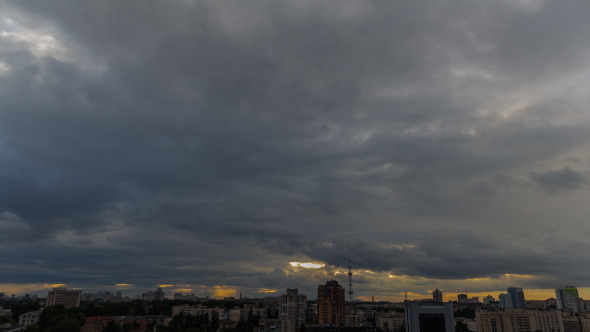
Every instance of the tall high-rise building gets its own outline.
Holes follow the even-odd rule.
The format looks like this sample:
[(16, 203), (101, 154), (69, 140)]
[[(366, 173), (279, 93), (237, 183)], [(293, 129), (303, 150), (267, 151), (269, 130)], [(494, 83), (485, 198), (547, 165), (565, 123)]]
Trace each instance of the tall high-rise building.
[(525, 302), (524, 293), (522, 289), (523, 288), (515, 287), (512, 286), (507, 288), (507, 292), (510, 296), (510, 298), (512, 305), (510, 308), (520, 309), (524, 309), (525, 307)]
[(155, 296), (154, 294), (155, 300), (162, 301), (165, 299), (165, 295), (164, 291), (160, 288), (158, 288), (155, 292)]
[(456, 301), (459, 303), (465, 303), (469, 302), (466, 300), (468, 299), (467, 294), (458, 294), (457, 297), (458, 300)]
[(287, 294), (280, 296), (279, 301), (279, 310), (280, 318), (287, 319), (292, 319), (296, 325), (294, 326), (299, 327), (300, 325), (305, 323), (305, 316), (307, 308), (307, 296), (298, 294), (298, 289), (287, 289)]
[(433, 297), (433, 301), (442, 303), (443, 301), (443, 296), (442, 298), (443, 293), (437, 287), (432, 293)]
[(555, 291), (556, 299), (556, 303), (557, 309), (562, 310), (564, 310), (566, 307), (565, 302), (565, 298), (564, 289), (562, 288), (556, 288)]
[(53, 288), (53, 290), (48, 292), (47, 301), (46, 306), (63, 305), (66, 309), (79, 307), (81, 299), (82, 291), (76, 290), (72, 290), (68, 291), (67, 288)]
[(320, 324), (329, 324), (337, 326), (343, 326), (345, 319), (345, 289), (339, 285), (337, 281), (331, 280), (324, 285), (318, 285), (318, 303), (317, 301), (318, 319)]
[(511, 294), (502, 293), (500, 294), (499, 295), (499, 301), (501, 309), (512, 308), (512, 301), (510, 295)]
[(574, 286), (566, 286), (562, 288), (555, 289), (556, 299), (557, 305), (557, 309), (562, 310), (568, 310), (576, 312), (579, 312), (579, 297), (577, 288)]
[(496, 301), (495, 300), (492, 295), (488, 295), (483, 299), (483, 303), (487, 306), (488, 306), (492, 303)]

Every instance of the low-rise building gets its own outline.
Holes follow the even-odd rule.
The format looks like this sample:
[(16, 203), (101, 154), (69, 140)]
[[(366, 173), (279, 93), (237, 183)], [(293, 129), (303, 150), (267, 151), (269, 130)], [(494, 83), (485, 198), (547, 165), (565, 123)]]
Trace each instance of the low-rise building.
[(38, 322), (40, 317), (43, 310), (42, 309), (40, 310), (33, 311), (25, 313), (24, 313), (19, 316), (19, 319), (18, 324), (21, 326), (26, 326), (34, 324)]
[(405, 331), (405, 317), (403, 313), (399, 312), (394, 312), (387, 315), (381, 316), (376, 318), (376, 325), (386, 332), (392, 332)]

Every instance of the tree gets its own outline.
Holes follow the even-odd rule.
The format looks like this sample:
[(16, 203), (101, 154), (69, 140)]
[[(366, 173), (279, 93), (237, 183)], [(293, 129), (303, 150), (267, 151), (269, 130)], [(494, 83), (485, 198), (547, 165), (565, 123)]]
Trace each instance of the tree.
[(18, 322), (20, 315), (31, 311), (35, 311), (40, 309), (40, 306), (38, 301), (34, 302), (30, 302), (17, 304), (14, 304), (10, 307), (12, 312), (13, 316), (12, 318), (17, 322)]
[(0, 325), (6, 324), (7, 323), (11, 323), (11, 325), (14, 321), (10, 316), (6, 315), (0, 315)]
[(218, 330), (219, 326), (219, 319), (217, 314), (213, 314), (212, 317), (209, 327), (207, 331), (210, 332), (215, 332)]
[(39, 318), (39, 322), (38, 323), (41, 331), (47, 331), (55, 325), (50, 324), (58, 316), (64, 314), (66, 310), (63, 305), (56, 305), (54, 306), (50, 306), (44, 309), (41, 314)]
[(470, 332), (466, 324), (461, 321), (459, 321), (456, 323), (455, 330), (457, 332)]
[(27, 326), (24, 332), (40, 332), (40, 329), (38, 324), (34, 324)]
[(67, 319), (59, 321), (57, 324), (52, 330), (54, 332), (80, 332), (81, 326), (78, 320), (74, 319)]

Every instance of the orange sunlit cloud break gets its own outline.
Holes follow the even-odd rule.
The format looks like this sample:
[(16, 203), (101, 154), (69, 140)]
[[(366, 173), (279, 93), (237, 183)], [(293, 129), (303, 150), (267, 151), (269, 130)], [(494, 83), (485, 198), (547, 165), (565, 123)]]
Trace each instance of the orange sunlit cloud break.
[(300, 267), (316, 269), (321, 268), (325, 266), (325, 264), (308, 262), (290, 262), (290, 265), (294, 267)]

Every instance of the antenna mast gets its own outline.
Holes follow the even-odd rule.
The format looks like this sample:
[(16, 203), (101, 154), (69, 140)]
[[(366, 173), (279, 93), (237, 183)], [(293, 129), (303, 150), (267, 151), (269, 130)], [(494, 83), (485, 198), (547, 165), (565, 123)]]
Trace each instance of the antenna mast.
[(350, 245), (349, 247), (349, 253), (348, 260), (349, 270), (348, 274), (349, 278), (349, 292), (348, 290), (349, 297), (349, 301), (351, 301), (353, 300), (352, 281), (352, 276), (353, 274), (351, 270), (350, 250)]

